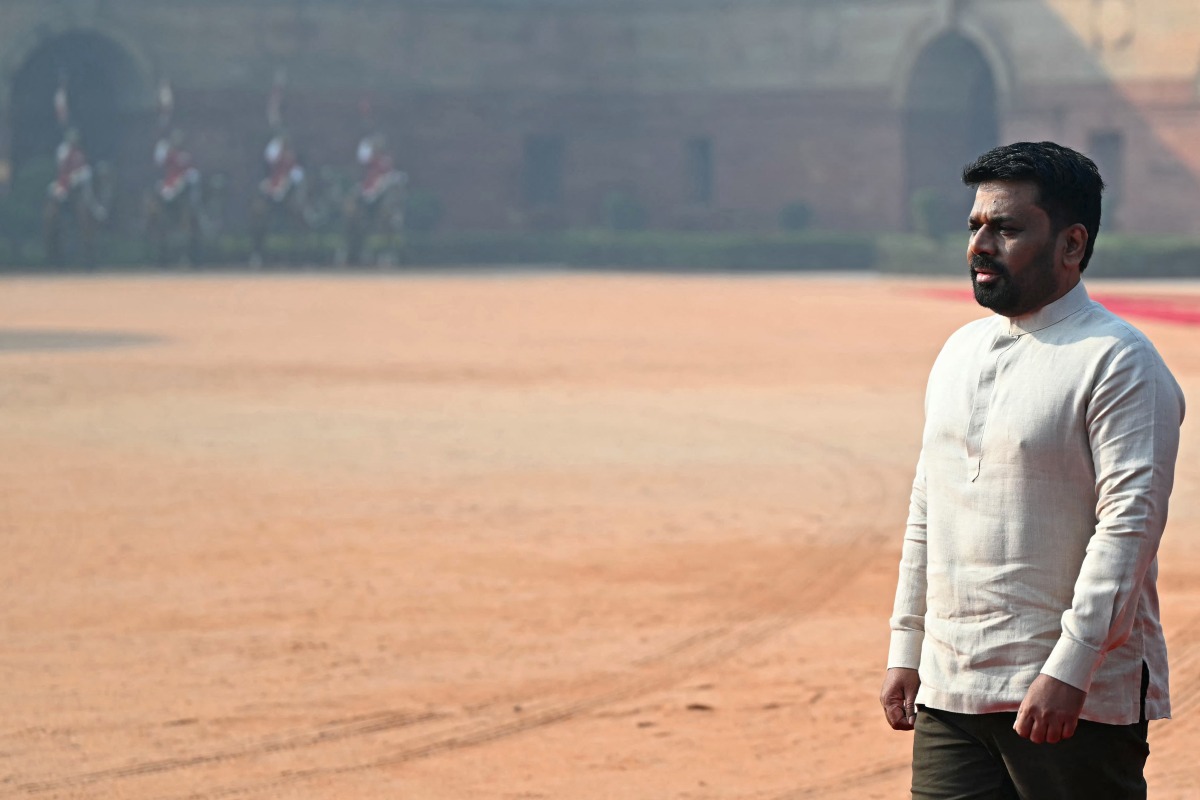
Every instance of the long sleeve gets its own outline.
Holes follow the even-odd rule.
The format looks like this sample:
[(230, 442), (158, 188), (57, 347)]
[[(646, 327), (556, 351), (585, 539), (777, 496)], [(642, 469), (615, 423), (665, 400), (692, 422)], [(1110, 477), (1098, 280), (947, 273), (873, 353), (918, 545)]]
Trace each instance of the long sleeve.
[(1087, 432), (1096, 474), (1096, 530), (1088, 542), (1070, 607), (1062, 616), (1062, 633), (1041, 671), (1087, 692), (1106, 654), (1129, 639), (1135, 620), (1143, 582), (1156, 555), (1166, 521), (1184, 407), (1181, 393), (1154, 350), (1140, 338), (1116, 353), (1099, 375), (1087, 412)]
[(918, 462), (912, 489), (893, 614), (890, 620), (891, 636), (887, 667), (915, 668), (919, 666), (925, 629), (927, 545), (927, 506), (924, 461), (923, 456)]

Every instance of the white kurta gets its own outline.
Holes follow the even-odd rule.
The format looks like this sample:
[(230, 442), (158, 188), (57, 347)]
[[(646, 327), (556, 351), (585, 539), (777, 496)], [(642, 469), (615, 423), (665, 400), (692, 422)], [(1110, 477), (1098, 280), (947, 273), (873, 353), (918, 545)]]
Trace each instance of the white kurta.
[(1138, 722), (1143, 661), (1150, 669), (1147, 718), (1169, 717), (1167, 654), (1159, 618), (1156, 554), (1166, 521), (1184, 406), (1183, 394), (1152, 344), (1137, 330), (1089, 298), (1082, 282), (1059, 300), (1021, 318), (994, 316), (965, 325), (947, 341), (931, 372), (926, 395), (926, 421), (901, 560), (888, 667), (920, 668), (918, 703), (963, 714), (1017, 710), (1033, 678), (1042, 672), (1088, 692), (1081, 718), (1117, 725)]

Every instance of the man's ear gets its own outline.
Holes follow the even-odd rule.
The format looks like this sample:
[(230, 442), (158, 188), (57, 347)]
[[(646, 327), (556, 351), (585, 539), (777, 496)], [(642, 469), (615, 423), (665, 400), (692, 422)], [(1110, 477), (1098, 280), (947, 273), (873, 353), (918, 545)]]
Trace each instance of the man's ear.
[(1076, 223), (1059, 232), (1063, 246), (1063, 261), (1065, 266), (1078, 270), (1082, 262), (1089, 238), (1087, 230), (1082, 223)]

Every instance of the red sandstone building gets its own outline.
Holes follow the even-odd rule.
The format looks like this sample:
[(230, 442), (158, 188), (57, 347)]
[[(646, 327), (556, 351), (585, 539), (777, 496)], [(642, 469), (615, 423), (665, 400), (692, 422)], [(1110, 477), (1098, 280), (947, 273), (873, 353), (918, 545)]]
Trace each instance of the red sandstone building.
[(164, 77), (173, 83), (178, 117), (202, 166), (229, 174), (231, 199), (249, 195), (261, 174), (261, 153), (269, 134), (264, 107), (276, 69), (288, 71), (285, 123), (311, 167), (349, 168), (364, 125), (359, 106), (369, 98), (376, 127), (386, 132), (412, 183), (440, 197), (451, 229), (598, 225), (606, 198), (618, 192), (646, 206), (652, 226), (772, 229), (783, 206), (799, 200), (811, 207), (816, 225), (832, 229), (906, 229), (914, 191), (932, 186), (961, 202), (956, 172), (973, 154), (1004, 140), (1051, 138), (1092, 153), (1112, 186), (1107, 225), (1127, 231), (1200, 233), (1200, 15), (1192, 0), (521, 0), (5, 0), (0, 10), (0, 179), (53, 152), (59, 135), (50, 99), (61, 74), (69, 75), (73, 114), (94, 157), (112, 162), (126, 192), (154, 179), (150, 157), (155, 131), (155, 88)]

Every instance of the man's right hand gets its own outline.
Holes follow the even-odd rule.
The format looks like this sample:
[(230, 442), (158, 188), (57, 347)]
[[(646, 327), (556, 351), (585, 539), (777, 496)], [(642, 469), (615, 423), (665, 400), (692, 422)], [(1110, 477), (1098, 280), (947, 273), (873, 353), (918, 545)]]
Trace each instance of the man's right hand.
[(916, 718), (916, 697), (920, 682), (918, 670), (906, 668), (891, 668), (887, 672), (880, 695), (880, 700), (888, 723), (894, 730), (913, 730)]

